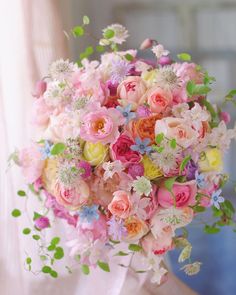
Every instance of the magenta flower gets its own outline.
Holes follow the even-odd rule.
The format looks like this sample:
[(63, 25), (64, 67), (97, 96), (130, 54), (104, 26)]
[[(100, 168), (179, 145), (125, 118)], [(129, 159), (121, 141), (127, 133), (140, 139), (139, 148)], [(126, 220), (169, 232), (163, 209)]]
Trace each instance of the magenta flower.
[(35, 221), (35, 226), (36, 228), (41, 230), (46, 228), (50, 227), (50, 223), (48, 218), (44, 216), (42, 216), (38, 218)]

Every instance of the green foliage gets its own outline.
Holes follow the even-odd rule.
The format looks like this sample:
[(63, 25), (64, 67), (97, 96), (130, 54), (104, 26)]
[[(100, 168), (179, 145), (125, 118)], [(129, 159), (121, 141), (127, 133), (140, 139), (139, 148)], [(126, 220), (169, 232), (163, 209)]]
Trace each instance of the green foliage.
[(18, 196), (23, 197), (27, 196), (26, 195), (25, 191), (21, 190), (20, 190), (17, 192)]
[(33, 222), (34, 221), (39, 218), (43, 216), (37, 212), (34, 212), (33, 218)]
[(66, 148), (65, 144), (61, 143), (57, 143), (55, 144), (54, 144), (51, 150), (51, 155), (58, 155), (64, 152)]
[(45, 266), (42, 267), (41, 271), (46, 274), (51, 272), (51, 270), (52, 270), (50, 266), (45, 265)]
[(115, 35), (115, 34), (114, 30), (108, 29), (103, 33), (104, 38), (109, 39), (113, 38)]
[(206, 85), (210, 84), (215, 81), (216, 81), (215, 77), (211, 76), (209, 76), (208, 72), (205, 72), (204, 75), (203, 83)]
[(88, 58), (88, 56), (93, 54), (94, 52), (94, 50), (92, 46), (88, 46), (85, 50), (85, 52), (87, 56)]
[(60, 240), (60, 237), (54, 237), (51, 241), (52, 246), (53, 245), (55, 245), (59, 244)]
[(170, 147), (173, 149), (175, 149), (177, 145), (176, 139), (172, 139), (170, 142)]
[(175, 182), (177, 177), (170, 177), (172, 178), (167, 178), (169, 179), (165, 180), (164, 185), (166, 189), (170, 192), (171, 192), (173, 187), (174, 183)]
[(56, 278), (58, 277), (58, 273), (54, 270), (51, 270), (50, 273), (51, 277)]
[(84, 35), (84, 28), (81, 26), (77, 26), (72, 29), (72, 33), (74, 36), (75, 37), (80, 37)]
[(205, 225), (204, 230), (205, 233), (210, 234), (215, 234), (219, 232), (220, 232), (220, 228), (217, 228), (214, 224), (213, 226), (207, 225)]
[(187, 82), (186, 89), (189, 97), (191, 97), (195, 95), (204, 95), (208, 94), (211, 90), (212, 89), (208, 86), (204, 84), (195, 84), (195, 82), (191, 80)]
[(191, 55), (187, 53), (181, 53), (177, 55), (178, 59), (182, 60), (183, 61), (191, 61)]
[(120, 251), (113, 256), (126, 256), (130, 254), (128, 253), (126, 253), (122, 251)]
[(101, 53), (105, 51), (105, 50), (104, 46), (100, 45), (97, 45), (96, 47), (96, 51), (99, 53)]
[(26, 260), (26, 264), (28, 264), (28, 265), (32, 263), (32, 261), (31, 257), (27, 257)]
[(55, 249), (54, 258), (58, 260), (62, 259), (64, 256), (64, 251), (62, 247), (56, 247)]
[(22, 232), (23, 232), (23, 234), (27, 235), (31, 233), (31, 229), (29, 228), (24, 228)]
[(140, 245), (134, 244), (130, 244), (128, 248), (130, 250), (134, 252), (137, 252), (142, 250), (142, 247)]
[(185, 157), (182, 161), (179, 168), (179, 174), (181, 174), (190, 160), (191, 160), (191, 156), (189, 155), (185, 156)]
[(18, 209), (14, 209), (11, 213), (12, 216), (16, 218), (20, 216), (21, 216), (21, 211)]
[(158, 145), (161, 144), (161, 143), (164, 139), (164, 134), (162, 133), (158, 134), (157, 134), (155, 138), (156, 145), (157, 143)]
[(206, 208), (202, 206), (196, 206), (193, 208), (194, 212), (199, 213), (205, 212), (206, 210)]
[(132, 55), (128, 53), (125, 55), (126, 60), (131, 61), (134, 59)]
[(38, 240), (40, 240), (40, 236), (38, 235), (33, 235), (32, 238), (37, 241)]
[(86, 275), (88, 275), (90, 272), (89, 266), (85, 264), (82, 264), (81, 267), (82, 272)]
[(54, 251), (56, 247), (56, 245), (52, 244), (50, 244), (47, 248), (48, 251)]
[(108, 263), (100, 261), (97, 261), (97, 265), (104, 271), (106, 272), (110, 272), (110, 268), (108, 264)]

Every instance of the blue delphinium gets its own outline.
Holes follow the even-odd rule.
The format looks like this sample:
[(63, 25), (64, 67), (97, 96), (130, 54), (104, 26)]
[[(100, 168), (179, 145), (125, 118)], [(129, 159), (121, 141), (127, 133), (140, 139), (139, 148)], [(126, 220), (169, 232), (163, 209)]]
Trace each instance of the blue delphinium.
[(213, 205), (218, 209), (220, 209), (220, 203), (222, 203), (226, 200), (221, 196), (222, 190), (220, 189), (212, 193), (211, 198), (211, 205)]
[(92, 205), (90, 206), (83, 206), (80, 210), (78, 214), (79, 214), (80, 220), (82, 222), (87, 222), (91, 223), (94, 220), (98, 220), (99, 218), (98, 205)]
[(51, 157), (51, 150), (53, 145), (52, 144), (50, 141), (45, 141), (44, 144), (44, 146), (39, 148), (41, 155), (42, 153), (42, 159), (44, 160), (50, 157)]
[(130, 148), (133, 150), (138, 152), (142, 154), (148, 154), (152, 151), (152, 147), (150, 145), (149, 147), (150, 141), (151, 140), (147, 138), (143, 140), (141, 140), (138, 136), (135, 140), (135, 145), (132, 145)]
[(130, 104), (128, 104), (128, 105), (124, 107), (118, 106), (115, 108), (119, 111), (120, 111), (125, 118), (126, 120), (126, 124), (130, 122), (129, 121), (135, 118), (136, 116), (137, 115), (133, 112), (131, 110), (132, 105)]

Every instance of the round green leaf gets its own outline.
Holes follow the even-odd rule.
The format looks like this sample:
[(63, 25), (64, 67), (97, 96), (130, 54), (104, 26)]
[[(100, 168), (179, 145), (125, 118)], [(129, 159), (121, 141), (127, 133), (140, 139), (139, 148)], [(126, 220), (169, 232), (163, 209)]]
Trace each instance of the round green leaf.
[(40, 238), (40, 236), (38, 235), (34, 235), (31, 237), (35, 240), (39, 240)]
[(86, 48), (85, 51), (86, 54), (89, 55), (93, 54), (94, 50), (92, 46), (90, 46)]
[(21, 211), (18, 209), (14, 209), (11, 214), (12, 214), (13, 217), (17, 217), (21, 216)]
[(84, 274), (87, 275), (90, 273), (90, 270), (88, 265), (84, 264), (82, 266), (81, 264), (81, 269)]
[(50, 272), (51, 277), (56, 278), (58, 277), (58, 273), (56, 271), (52, 270)]
[(55, 249), (54, 258), (58, 260), (63, 258), (64, 256), (64, 252), (63, 248), (59, 247), (58, 247)]
[(108, 264), (104, 262), (100, 261), (98, 261), (97, 264), (102, 270), (106, 272), (110, 272), (110, 268)]
[(22, 197), (26, 196), (26, 195), (25, 191), (21, 190), (20, 190), (17, 192), (18, 196)]
[(51, 241), (52, 246), (53, 245), (55, 245), (59, 244), (60, 240), (60, 237), (54, 237)]
[(129, 248), (129, 250), (136, 252), (140, 251), (141, 249), (142, 251), (142, 247), (140, 245), (134, 244), (130, 244), (128, 248)]
[(26, 235), (30, 234), (31, 230), (30, 228), (24, 228), (22, 232), (24, 232), (22, 233)]
[(104, 46), (99, 45), (97, 46), (96, 47), (96, 51), (100, 53), (103, 52), (104, 52), (105, 49)]
[(51, 151), (51, 155), (57, 155), (63, 153), (66, 148), (65, 144), (61, 143), (57, 143), (52, 147)]
[(103, 36), (107, 39), (112, 39), (110, 38), (114, 37), (115, 33), (113, 30), (109, 29), (108, 29), (104, 32)]
[(42, 271), (44, 273), (50, 273), (51, 271), (51, 267), (49, 266), (43, 266)]
[(27, 257), (26, 259), (26, 263), (29, 264), (31, 264), (32, 260), (30, 257)]
[(81, 26), (77, 26), (73, 28), (72, 32), (75, 37), (80, 37), (84, 35), (84, 28)]

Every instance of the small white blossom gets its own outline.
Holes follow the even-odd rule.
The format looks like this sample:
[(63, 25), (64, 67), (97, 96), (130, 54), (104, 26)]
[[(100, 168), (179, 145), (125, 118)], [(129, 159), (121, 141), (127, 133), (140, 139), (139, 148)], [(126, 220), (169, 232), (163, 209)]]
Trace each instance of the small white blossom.
[(105, 180), (106, 180), (113, 177), (114, 174), (116, 173), (120, 174), (119, 173), (124, 170), (124, 168), (121, 162), (122, 161), (117, 160), (113, 162), (108, 161), (110, 162), (104, 162), (102, 166), (105, 171), (103, 178)]
[(49, 74), (51, 78), (57, 80), (62, 81), (71, 76), (71, 75), (77, 68), (78, 67), (74, 64), (69, 62), (69, 60), (67, 60), (59, 59), (51, 64), (49, 68)]
[(65, 83), (58, 81), (53, 81), (49, 83), (48, 82), (47, 89), (44, 94), (44, 98), (47, 105), (55, 107), (60, 106), (58, 105), (62, 103), (66, 103), (70, 102), (72, 96), (72, 92), (67, 86)]
[(157, 59), (162, 58), (160, 57), (165, 56), (169, 55), (170, 52), (168, 50), (164, 49), (164, 46), (160, 44), (157, 45), (152, 47), (152, 52), (156, 55)]
[(154, 272), (153, 277), (152, 275), (151, 282), (153, 283), (157, 283), (158, 285), (160, 284), (163, 277), (168, 271), (165, 268), (161, 267), (159, 269), (155, 269)]
[(132, 185), (137, 194), (142, 195), (149, 196), (152, 190), (152, 186), (150, 180), (149, 180), (143, 176), (139, 177), (137, 177), (137, 179), (133, 181), (133, 183)]

